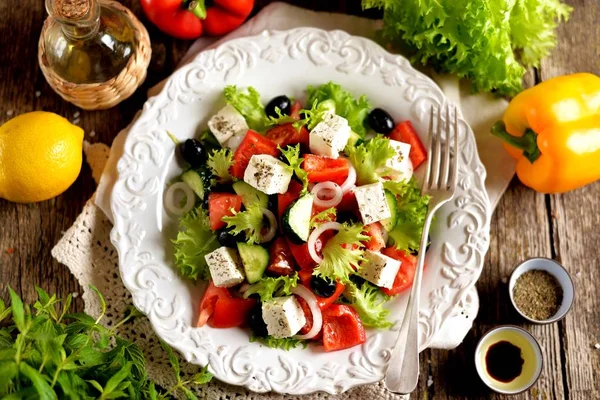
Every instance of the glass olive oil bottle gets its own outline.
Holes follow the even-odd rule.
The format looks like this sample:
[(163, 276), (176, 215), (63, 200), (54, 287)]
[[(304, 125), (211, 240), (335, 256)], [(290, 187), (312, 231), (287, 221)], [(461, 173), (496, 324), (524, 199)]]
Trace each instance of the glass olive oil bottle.
[(76, 84), (102, 83), (116, 76), (126, 66), (136, 47), (134, 30), (131, 21), (126, 14), (98, 0), (46, 0), (46, 7), (50, 16), (54, 21), (44, 33), (45, 49), (45, 55), (48, 65), (58, 75), (66, 81)]

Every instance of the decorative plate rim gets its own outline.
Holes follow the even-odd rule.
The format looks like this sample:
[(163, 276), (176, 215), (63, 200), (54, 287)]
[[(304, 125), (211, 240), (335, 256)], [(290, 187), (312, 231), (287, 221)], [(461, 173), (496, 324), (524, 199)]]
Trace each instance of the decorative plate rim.
[[(154, 254), (165, 249), (145, 248), (156, 233), (143, 229), (144, 216), (151, 216), (161, 209), (161, 186), (173, 154), (173, 145), (164, 134), (164, 125), (178, 118), (177, 107), (193, 103), (215, 86), (209, 78), (222, 87), (225, 83), (262, 63), (277, 64), (284, 59), (314, 64), (315, 68), (335, 66), (335, 73), (358, 74), (370, 79), (381, 79), (381, 83), (402, 94), (402, 99), (410, 104), (410, 117), (422, 122), (431, 106), (449, 107), (449, 102), (431, 79), (413, 68), (404, 57), (389, 53), (373, 41), (337, 30), (329, 31), (313, 28), (299, 28), (286, 31), (265, 31), (259, 35), (231, 40), (214, 49), (202, 52), (168, 79), (161, 93), (145, 102), (142, 113), (132, 126), (124, 144), (124, 152), (117, 165), (118, 175), (111, 198), (111, 207), (114, 217), (111, 240), (118, 252), (121, 277), (137, 308), (147, 315), (159, 337), (178, 350), (188, 361), (203, 365), (208, 363), (210, 371), (220, 380), (258, 392), (273, 391), (296, 395), (321, 391), (336, 394), (355, 386), (376, 382), (382, 378), (391, 346), (383, 347), (382, 341), (393, 344), (390, 339), (400, 327), (398, 318), (390, 333), (378, 331), (369, 332), (367, 342), (361, 346), (330, 354), (332, 360), (348, 355), (343, 363), (322, 361), (320, 355), (309, 350), (288, 351), (260, 348), (272, 365), (265, 366), (252, 357), (259, 347), (256, 343), (243, 343), (238, 346), (218, 344), (210, 328), (192, 328), (189, 320), (180, 309), (185, 306), (178, 294), (166, 299), (160, 290), (167, 290), (161, 283), (182, 286), (172, 268)], [(457, 193), (452, 202), (436, 214), (441, 228), (466, 237), (456, 245), (448, 242), (433, 244), (427, 256), (428, 261), (433, 257), (440, 267), (432, 267), (436, 284), (440, 279), (447, 282), (422, 295), (429, 305), (420, 310), (421, 350), (428, 346), (443, 323), (455, 313), (467, 290), (475, 284), (483, 268), (484, 257), (489, 245), (491, 208), (485, 186), (485, 169), (478, 156), (474, 135), (466, 122), (459, 118), (460, 163)], [(303, 351), (314, 355), (305, 361)]]

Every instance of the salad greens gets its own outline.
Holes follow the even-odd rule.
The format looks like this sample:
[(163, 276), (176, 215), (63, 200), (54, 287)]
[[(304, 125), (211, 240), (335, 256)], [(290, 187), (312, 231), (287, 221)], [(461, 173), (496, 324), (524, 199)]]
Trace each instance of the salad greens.
[(347, 146), (346, 152), (352, 165), (355, 167), (357, 175), (357, 185), (363, 185), (378, 182), (382, 176), (385, 176), (387, 172), (386, 164), (387, 160), (395, 156), (396, 153), (388, 140), (382, 136), (379, 135), (357, 146)]
[(438, 70), (452, 73), (471, 79), (475, 90), (489, 91), (496, 90), (503, 95), (513, 95), (522, 90), (522, 79), (527, 67), (537, 67), (543, 57), (547, 56), (556, 44), (555, 30), (559, 21), (568, 19), (572, 8), (558, 0), (438, 0), (405, 1), (397, 0), (362, 0), (363, 8), (379, 7), (384, 10), (384, 25), (381, 35), (384, 40), (393, 42), (401, 46), (408, 46), (413, 53), (413, 62), (430, 63)]
[(344, 223), (338, 233), (326, 242), (322, 250), (323, 260), (314, 270), (313, 274), (334, 281), (338, 280), (343, 283), (350, 282), (350, 275), (354, 274), (356, 270), (360, 268), (360, 263), (363, 259), (363, 241), (370, 239), (364, 233), (364, 225), (361, 223)]
[(96, 287), (90, 286), (99, 297), (102, 308), (100, 316), (95, 318), (83, 313), (70, 314), (72, 299), (71, 294), (63, 301), (47, 294), (44, 290), (37, 288), (38, 299), (32, 306), (23, 304), (22, 299), (9, 287), (11, 306), (7, 307), (0, 299), (0, 321), (6, 320), (12, 315), (12, 322), (4, 323), (0, 333), (0, 397), (7, 399), (31, 398), (50, 400), (62, 398), (78, 399), (85, 398), (114, 399), (118, 398), (139, 399), (165, 399), (183, 395), (190, 399), (197, 399), (189, 386), (209, 382), (212, 376), (205, 368), (187, 380), (181, 377), (178, 359), (167, 344), (160, 342), (167, 353), (176, 377), (176, 384), (165, 391), (160, 390), (147, 377), (144, 355), (138, 346), (116, 334), (116, 328), (143, 314), (132, 307), (122, 320), (109, 328), (100, 324), (106, 312), (106, 303)]
[(295, 146), (288, 145), (285, 149), (279, 148), (279, 149), (293, 171), (296, 176), (300, 181), (303, 185), (302, 194), (306, 193), (308, 189), (308, 175), (306, 171), (300, 167), (304, 159), (300, 157), (300, 144), (296, 144)]
[(302, 340), (291, 338), (275, 338), (271, 336), (262, 337), (256, 336), (253, 333), (250, 337), (250, 342), (254, 342), (256, 341), (260, 342), (268, 347), (282, 349), (288, 351), (301, 345), (305, 348), (307, 347), (307, 342)]
[(298, 277), (297, 273), (290, 276), (264, 277), (256, 283), (251, 285), (244, 293), (244, 298), (248, 298), (253, 294), (258, 294), (262, 302), (270, 300), (274, 297), (291, 295), (291, 290), (297, 286)]
[(210, 273), (204, 255), (213, 251), (219, 247), (216, 235), (210, 228), (209, 218), (206, 210), (201, 207), (197, 207), (189, 212), (180, 219), (180, 229), (176, 238), (173, 242), (175, 251), (175, 264), (179, 273), (182, 277), (194, 280), (199, 279), (205, 280), (210, 279)]
[(213, 174), (216, 178), (218, 182), (223, 184), (232, 182), (232, 178), (229, 172), (229, 168), (233, 165), (233, 154), (231, 150), (222, 148), (224, 149), (215, 150), (209, 154), (207, 164)]
[(393, 324), (386, 319), (391, 312), (383, 307), (384, 303), (390, 299), (385, 295), (375, 286), (367, 282), (363, 282), (360, 286), (352, 282), (346, 283), (346, 289), (343, 296), (349, 301), (352, 307), (356, 310), (365, 326), (374, 328), (385, 329), (390, 328)]
[(231, 233), (235, 235), (243, 233), (246, 235), (247, 243), (252, 244), (260, 243), (261, 237), (261, 230), (263, 226), (263, 214), (261, 206), (257, 203), (253, 203), (247, 207), (245, 211), (237, 212), (233, 210), (234, 216), (226, 216), (221, 219), (227, 223), (227, 228), (231, 229)]
[(422, 196), (414, 178), (407, 182), (403, 182), (387, 181), (383, 183), (385, 189), (389, 191), (396, 196), (397, 204), (398, 221), (395, 227), (388, 234), (389, 238), (397, 249), (408, 251), (418, 251), (420, 246), (420, 240), (430, 198), (429, 196)]
[(293, 123), (295, 128), (300, 129), (307, 120), (299, 120), (287, 115), (283, 115), (278, 107), (276, 110), (278, 117), (271, 117), (267, 116), (264, 106), (261, 101), (260, 95), (256, 89), (252, 87), (248, 87), (246, 91), (240, 90), (234, 85), (225, 86), (224, 93), (226, 101), (234, 107), (245, 118), (249, 128), (259, 132), (264, 132), (268, 128), (275, 125), (279, 125), (289, 123)]
[(265, 130), (268, 126), (272, 125), (271, 120), (267, 117), (264, 106), (261, 101), (260, 95), (254, 87), (249, 87), (245, 90), (247, 91), (239, 90), (235, 85), (225, 86), (224, 93), (226, 101), (234, 107), (245, 119), (250, 129), (261, 132)]
[[(310, 118), (315, 118), (317, 123), (322, 119), (324, 112), (331, 111), (340, 116), (348, 120), (348, 123), (352, 130), (362, 138), (366, 136), (367, 131), (366, 120), (371, 107), (365, 95), (356, 100), (353, 95), (339, 85), (330, 82), (316, 87), (308, 86), (308, 98), (307, 103), (314, 107)], [(312, 121), (309, 124), (309, 130), (317, 124)], [(321, 103), (325, 103), (324, 107), (318, 108)]]

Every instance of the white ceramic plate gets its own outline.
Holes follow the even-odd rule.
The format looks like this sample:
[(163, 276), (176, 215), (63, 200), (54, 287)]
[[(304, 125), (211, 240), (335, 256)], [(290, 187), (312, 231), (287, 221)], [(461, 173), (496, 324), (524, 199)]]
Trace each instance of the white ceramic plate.
[[(407, 299), (405, 294), (389, 302), (395, 327), (389, 331), (369, 330), (365, 345), (327, 354), (317, 345), (287, 352), (248, 342), (249, 332), (240, 329), (191, 328), (191, 322), (203, 288), (181, 280), (172, 268), (172, 247), (169, 240), (176, 236), (177, 220), (164, 213), (162, 201), (165, 185), (182, 171), (174, 156), (174, 145), (165, 132), (169, 130), (182, 140), (196, 135), (206, 128), (207, 120), (224, 105), (222, 90), (225, 85), (255, 86), (266, 101), (280, 93), (303, 98), (306, 86), (334, 81), (357, 95), (365, 94), (373, 105), (387, 109), (397, 121), (410, 119), (424, 140), (426, 133), (431, 105), (449, 107), (442, 92), (430, 79), (413, 69), (405, 58), (390, 54), (374, 42), (339, 31), (329, 32), (307, 27), (284, 32), (266, 32), (254, 37), (232, 40), (214, 50), (203, 52), (192, 62), (174, 73), (160, 94), (148, 100), (126, 139), (124, 153), (118, 164), (119, 177), (112, 194), (114, 225), (111, 238), (119, 253), (121, 276), (137, 307), (148, 316), (157, 334), (192, 363), (203, 365), (209, 363), (211, 372), (220, 380), (258, 392), (273, 391), (298, 395), (319, 391), (339, 393), (355, 386), (379, 381), (396, 337)], [(473, 285), (479, 276), (489, 243), (489, 225), (491, 210), (484, 184), (486, 172), (478, 157), (473, 134), (467, 124), (460, 119), (460, 167), (456, 198), (438, 212), (431, 235), (431, 246), (427, 254), (420, 311), (420, 347), (426, 348), (444, 321), (452, 315), (465, 290)]]

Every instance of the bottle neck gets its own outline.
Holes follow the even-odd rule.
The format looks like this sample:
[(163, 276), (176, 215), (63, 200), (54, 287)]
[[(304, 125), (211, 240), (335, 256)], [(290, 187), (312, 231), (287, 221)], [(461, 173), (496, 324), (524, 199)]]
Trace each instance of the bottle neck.
[(46, 0), (46, 9), (51, 17), (61, 24), (61, 28), (64, 35), (71, 40), (85, 40), (92, 37), (97, 34), (100, 24), (100, 5), (98, 0)]

